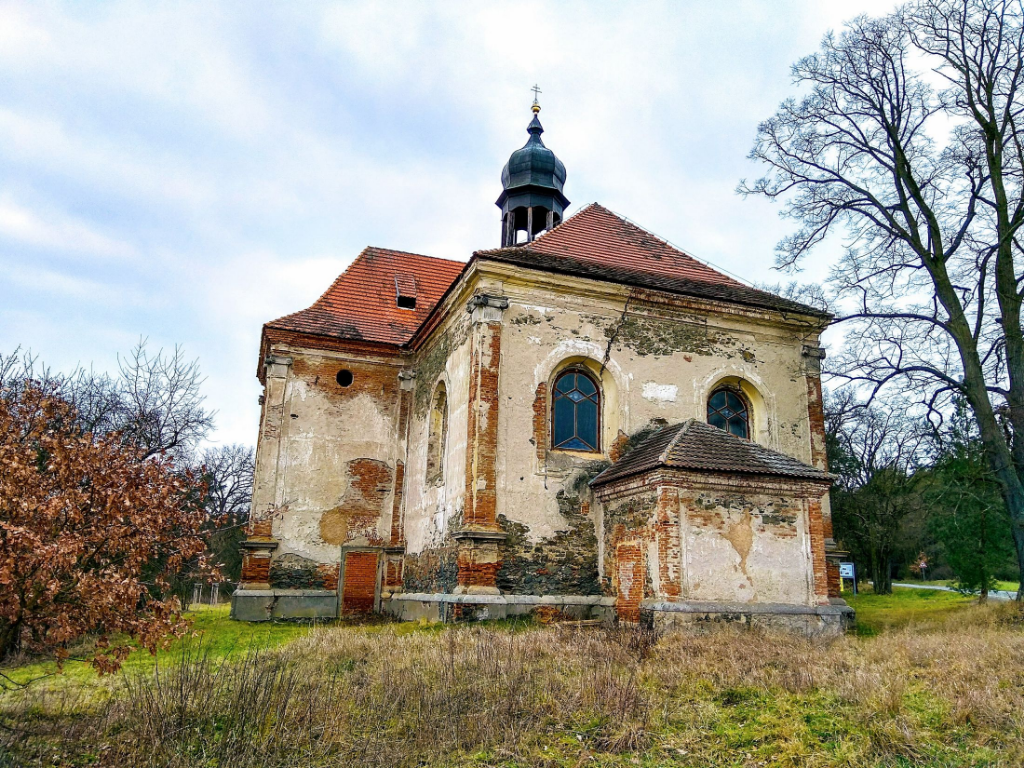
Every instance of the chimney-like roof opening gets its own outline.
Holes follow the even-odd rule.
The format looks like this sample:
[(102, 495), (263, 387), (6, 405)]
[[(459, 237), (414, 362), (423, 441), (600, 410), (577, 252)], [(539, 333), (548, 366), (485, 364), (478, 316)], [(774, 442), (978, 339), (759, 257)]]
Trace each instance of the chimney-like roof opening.
[(395, 276), (396, 294), (396, 303), (399, 308), (408, 309), (415, 309), (417, 296), (417, 284), (414, 276), (407, 273), (397, 273)]

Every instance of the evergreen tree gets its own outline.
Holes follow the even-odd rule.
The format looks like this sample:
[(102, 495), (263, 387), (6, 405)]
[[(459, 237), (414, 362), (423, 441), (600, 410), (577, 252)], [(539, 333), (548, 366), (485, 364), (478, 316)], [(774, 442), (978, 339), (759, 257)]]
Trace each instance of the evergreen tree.
[(950, 427), (942, 437), (941, 451), (925, 482), (924, 498), (930, 509), (930, 528), (942, 545), (944, 558), (956, 576), (955, 585), (964, 592), (980, 593), (982, 600), (986, 599), (998, 575), (1014, 569), (1015, 555), (1011, 535), (1011, 520), (1001, 496), (997, 479), (986, 462), (984, 448), (976, 434), (964, 403), (960, 401)]

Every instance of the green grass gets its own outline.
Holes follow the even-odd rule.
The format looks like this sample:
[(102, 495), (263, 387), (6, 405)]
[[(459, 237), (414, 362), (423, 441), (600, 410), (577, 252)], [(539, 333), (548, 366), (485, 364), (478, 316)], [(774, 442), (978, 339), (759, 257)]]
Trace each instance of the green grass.
[[(1018, 661), (1024, 657), (1021, 615), (1006, 603), (983, 606), (957, 593), (897, 588), (893, 595), (846, 595), (858, 614), (858, 635), (824, 643), (793, 635), (725, 629), (718, 633), (667, 633), (652, 647), (628, 630), (540, 626), (527, 620), (460, 625), (333, 622), (324, 632), (296, 623), (245, 624), (229, 621), (226, 607), (195, 612), (193, 632), (202, 642), (203, 654), (183, 653), (196, 639), (183, 639), (154, 657), (144, 651), (131, 655), (124, 670), (142, 674), (160, 664), (160, 685), (140, 674), (99, 677), (84, 664), (69, 665), (65, 675), (43, 681), (53, 694), (0, 697), (0, 723), (25, 729), (26, 742), (0, 728), (0, 765), (227, 766), (241, 750), (259, 757), (254, 766), (408, 765), (485, 766), (689, 766), (787, 768), (940, 766), (947, 768), (1024, 764), (1024, 739), (1015, 714), (1024, 708)], [(18, 675), (53, 669), (37, 662), (17, 668)], [(255, 657), (247, 652), (253, 647), (281, 650)], [(188, 724), (162, 730), (166, 722)]]
[[(229, 618), (229, 605), (215, 607), (201, 606), (185, 615), (192, 620), (191, 632), (154, 655), (143, 649), (134, 650), (122, 666), (123, 671), (147, 672), (159, 664), (174, 663), (184, 644), (200, 641), (213, 660), (231, 659), (242, 655), (252, 648), (268, 649), (279, 647), (308, 633), (312, 626), (306, 623), (284, 622), (247, 623), (234, 621)], [(21, 684), (41, 677), (49, 686), (76, 683), (88, 684), (101, 677), (90, 664), (79, 661), (71, 661), (65, 664), (63, 672), (58, 675), (56, 662), (34, 662), (0, 670), (12, 680)]]
[(864, 636), (873, 636), (883, 631), (901, 628), (916, 622), (933, 622), (947, 617), (970, 606), (976, 602), (973, 598), (956, 593), (936, 590), (901, 588), (896, 586), (892, 595), (876, 595), (866, 590), (855, 596), (846, 592), (846, 600), (857, 613), (857, 634)]

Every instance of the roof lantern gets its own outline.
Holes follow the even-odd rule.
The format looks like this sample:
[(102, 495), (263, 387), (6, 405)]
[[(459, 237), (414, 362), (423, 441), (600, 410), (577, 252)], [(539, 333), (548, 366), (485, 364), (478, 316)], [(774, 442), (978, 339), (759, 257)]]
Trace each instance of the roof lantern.
[(539, 119), (540, 106), (537, 99), (540, 89), (534, 85), (533, 117), (527, 129), (529, 136), (527, 143), (511, 155), (502, 172), (503, 190), (496, 203), (502, 210), (502, 248), (530, 242), (539, 234), (556, 226), (562, 221), (564, 210), (571, 204), (562, 192), (566, 177), (565, 166), (550, 149), (545, 146), (541, 137), (544, 130)]

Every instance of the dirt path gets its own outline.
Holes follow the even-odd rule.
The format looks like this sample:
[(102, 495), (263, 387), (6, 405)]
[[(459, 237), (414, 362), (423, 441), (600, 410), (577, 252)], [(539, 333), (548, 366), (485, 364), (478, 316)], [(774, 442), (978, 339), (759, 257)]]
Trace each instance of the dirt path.
[[(938, 585), (929, 585), (909, 583), (903, 583), (893, 582), (892, 586), (897, 587), (919, 589), (925, 589), (954, 592), (958, 591), (950, 587)], [(1007, 601), (1015, 599), (1016, 593), (1008, 591), (993, 590), (989, 592), (989, 598), (994, 600)]]

